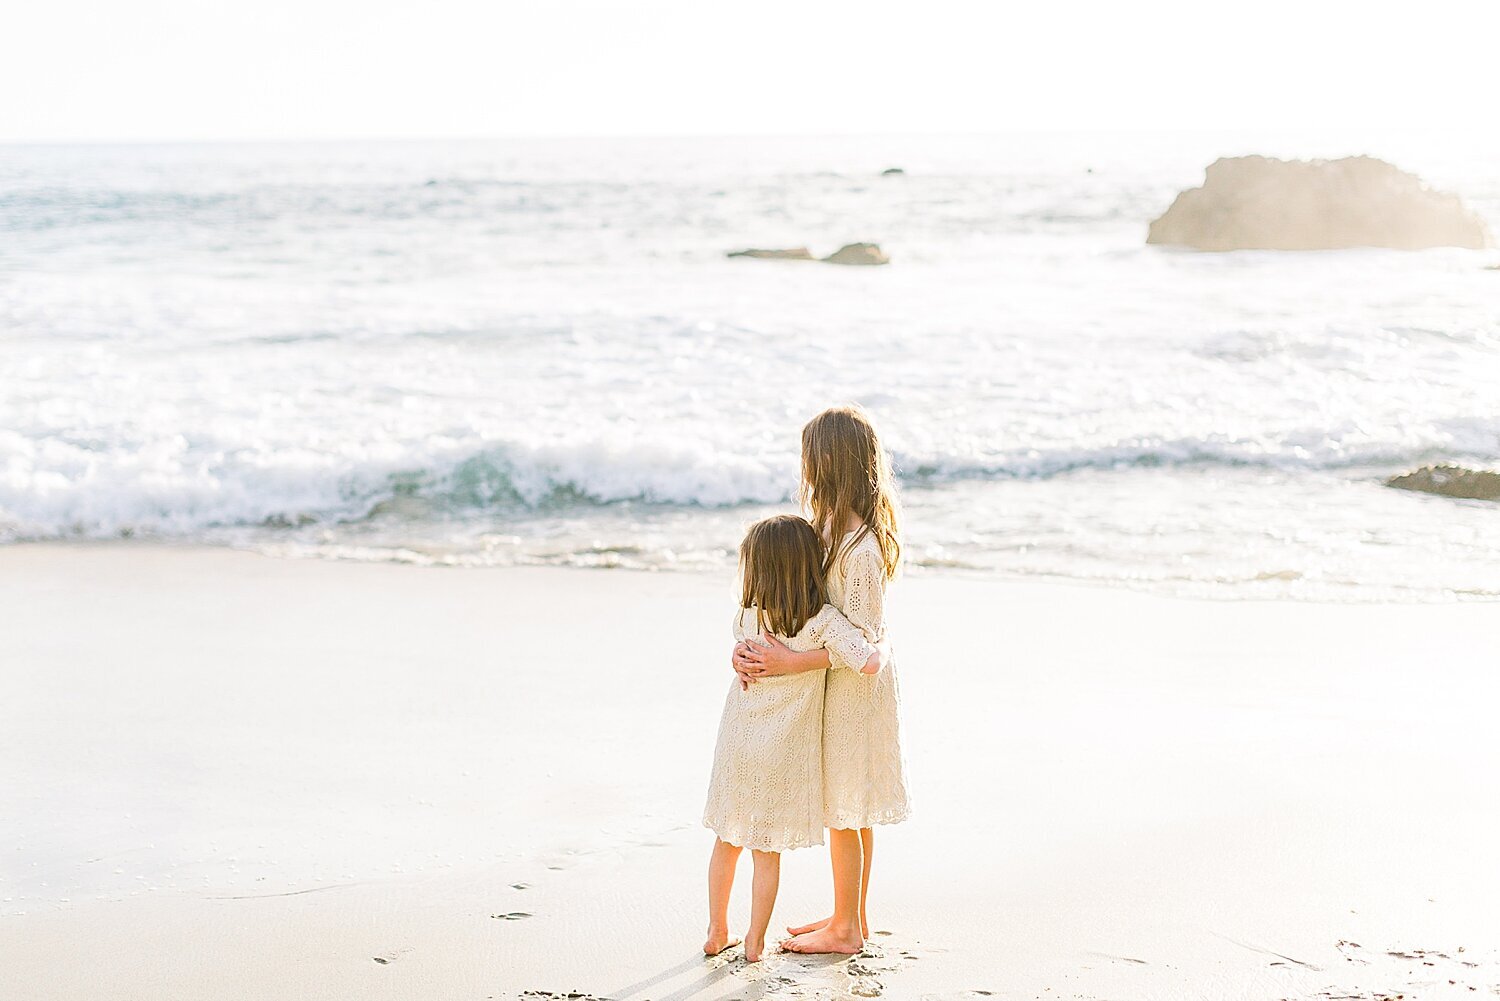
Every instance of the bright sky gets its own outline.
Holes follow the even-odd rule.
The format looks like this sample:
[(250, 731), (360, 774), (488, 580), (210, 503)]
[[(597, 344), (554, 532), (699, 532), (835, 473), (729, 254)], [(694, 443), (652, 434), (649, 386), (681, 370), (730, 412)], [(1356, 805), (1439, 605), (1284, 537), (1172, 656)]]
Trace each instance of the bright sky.
[(1491, 129), (1500, 112), (1496, 75), (1500, 18), (1498, 0), (1239, 0), (1071, 0), (868, 0), (593, 0), (382, 2), (378, 0), (35, 0), (9, 6), (0, 38), (0, 141), (258, 139), (547, 135), (649, 135), (1008, 131), (1012, 129), (1393, 128)]

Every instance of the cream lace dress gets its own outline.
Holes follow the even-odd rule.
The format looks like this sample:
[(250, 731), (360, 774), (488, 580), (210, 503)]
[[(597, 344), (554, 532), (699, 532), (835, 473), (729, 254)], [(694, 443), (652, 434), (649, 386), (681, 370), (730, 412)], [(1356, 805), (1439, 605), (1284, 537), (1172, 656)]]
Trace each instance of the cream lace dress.
[[(898, 682), (893, 655), (878, 674), (869, 676), (849, 671), (826, 671), (823, 731), (823, 764), (824, 825), (829, 828), (855, 829), (900, 822), (908, 817), (910, 809), (900, 731)], [(828, 576), (829, 598), (871, 643), (879, 643), (885, 636), (885, 579), (879, 546), (873, 535), (867, 535), (837, 559)]]
[[(834, 669), (764, 678), (742, 691), (737, 675), (733, 678), (721, 719), (703, 823), (726, 843), (763, 851), (777, 852), (824, 843), (822, 742), (825, 674), (856, 674), (876, 650), (832, 605), (826, 605), (793, 637), (777, 637), (795, 652), (827, 648)], [(738, 610), (734, 622), (735, 641), (761, 635), (755, 608)]]

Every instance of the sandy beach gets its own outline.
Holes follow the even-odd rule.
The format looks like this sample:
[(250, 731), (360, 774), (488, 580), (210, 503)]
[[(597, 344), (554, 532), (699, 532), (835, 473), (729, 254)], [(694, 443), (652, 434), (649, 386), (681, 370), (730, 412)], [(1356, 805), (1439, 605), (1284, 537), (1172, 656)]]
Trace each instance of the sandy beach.
[[(1344, 2), (1258, 9), (1227, 33), (1188, 5), (635, 4), (267, 6), (163, 0), (143, 6), (30, 4), (8, 19), (0, 106), (0, 1001), (1500, 1001), (1500, 138), (1491, 121), (1500, 5), (1452, 4), (1432, 14)], [(735, 661), (763, 685), (737, 689), (733, 639), (767, 625), (790, 650)], [(785, 953), (790, 928), (827, 920), (791, 948), (862, 949), (855, 956)], [(731, 858), (705, 818), (742, 853), (723, 951)], [(821, 827), (896, 819), (869, 840)], [(867, 674), (818, 672), (821, 646)]]
[[(915, 575), (896, 586), (893, 619), (906, 692), (917, 818), (880, 834), (872, 895), (873, 947), (855, 960), (775, 956), (758, 966), (701, 957), (702, 875), (711, 837), (697, 825), (718, 712), (727, 683), (728, 576), (554, 569), (455, 569), (274, 559), (226, 550), (107, 544), (10, 546), (0, 551), (0, 761), (0, 994), (9, 999), (500, 999), (580, 995), (629, 1001), (705, 998), (1444, 998), (1500, 995), (1500, 866), (1495, 863), (1495, 604), (1385, 606), (1192, 601), (1070, 586)], [(816, 916), (827, 904), (826, 854), (817, 848), (787, 856), (777, 925)]]

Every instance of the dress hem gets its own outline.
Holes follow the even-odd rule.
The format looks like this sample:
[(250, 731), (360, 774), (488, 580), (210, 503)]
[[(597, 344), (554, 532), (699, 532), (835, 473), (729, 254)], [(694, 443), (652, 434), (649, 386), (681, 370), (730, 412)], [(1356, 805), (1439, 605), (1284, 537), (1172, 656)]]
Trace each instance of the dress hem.
[(701, 825), (713, 832), (719, 840), (738, 848), (764, 852), (781, 853), (808, 847), (818, 847), (826, 844), (820, 827), (818, 837), (798, 838), (782, 843), (771, 842), (766, 839), (757, 839), (727, 825), (715, 825), (705, 818)]
[(855, 818), (845, 815), (829, 819), (826, 825), (829, 830), (854, 830), (899, 823), (909, 819), (911, 812), (910, 806), (896, 809), (881, 811), (873, 816)]

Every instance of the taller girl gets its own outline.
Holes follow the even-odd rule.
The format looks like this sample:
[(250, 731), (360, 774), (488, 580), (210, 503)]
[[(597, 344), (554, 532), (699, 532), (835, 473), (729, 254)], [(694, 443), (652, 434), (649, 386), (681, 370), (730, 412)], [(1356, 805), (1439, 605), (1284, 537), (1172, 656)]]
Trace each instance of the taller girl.
[[(910, 812), (900, 733), (898, 683), (894, 659), (875, 676), (849, 671), (827, 671), (823, 736), (824, 820), (828, 829), (834, 891), (834, 913), (824, 921), (788, 929), (794, 936), (782, 948), (804, 953), (856, 953), (870, 933), (866, 907), (873, 858), (874, 826), (901, 822)], [(885, 590), (899, 568), (901, 553), (899, 517), (890, 463), (869, 416), (856, 407), (827, 409), (809, 421), (802, 431), (802, 500), (827, 547), (825, 568), (830, 601), (876, 646), (886, 641)], [(770, 637), (764, 645), (749, 642), (736, 653), (736, 667), (751, 677), (827, 669), (829, 655), (822, 649), (797, 654)]]

